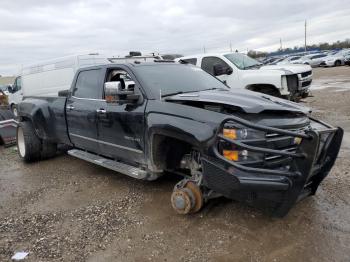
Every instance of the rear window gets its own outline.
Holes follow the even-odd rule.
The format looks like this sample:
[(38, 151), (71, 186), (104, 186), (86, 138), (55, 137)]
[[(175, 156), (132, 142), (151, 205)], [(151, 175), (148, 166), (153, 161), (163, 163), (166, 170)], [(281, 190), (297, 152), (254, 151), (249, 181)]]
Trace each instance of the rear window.
[(75, 87), (73, 95), (76, 97), (80, 98), (101, 99), (102, 97), (102, 89), (99, 85), (100, 81), (100, 70), (96, 69), (98, 70), (95, 70), (81, 71), (78, 76)]
[(315, 59), (324, 57), (327, 56), (322, 54), (320, 55), (316, 55), (311, 57), (311, 59)]
[(190, 64), (195, 65), (197, 64), (197, 58), (190, 58), (188, 59), (180, 59), (183, 61)]
[(300, 57), (293, 57), (289, 60), (292, 61), (294, 61), (300, 59)]

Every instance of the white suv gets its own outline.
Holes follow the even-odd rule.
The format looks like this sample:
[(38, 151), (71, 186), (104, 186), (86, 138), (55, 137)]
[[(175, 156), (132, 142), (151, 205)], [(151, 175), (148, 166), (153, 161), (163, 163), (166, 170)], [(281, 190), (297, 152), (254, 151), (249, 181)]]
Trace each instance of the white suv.
[(190, 63), (199, 67), (216, 77), (232, 88), (243, 88), (280, 97), (288, 98), (292, 100), (296, 100), (300, 97), (304, 98), (308, 96), (309, 90), (312, 80), (312, 68), (308, 65), (274, 65), (264, 66), (259, 62), (244, 54), (238, 53), (214, 53), (212, 54), (203, 54), (188, 56), (176, 59), (176, 61), (184, 63)]

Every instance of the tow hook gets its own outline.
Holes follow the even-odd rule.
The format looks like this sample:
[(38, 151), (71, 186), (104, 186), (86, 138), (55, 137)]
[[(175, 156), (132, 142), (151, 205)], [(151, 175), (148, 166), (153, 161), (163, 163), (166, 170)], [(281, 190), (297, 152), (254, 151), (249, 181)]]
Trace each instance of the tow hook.
[(182, 214), (194, 213), (199, 211), (203, 205), (203, 195), (201, 190), (199, 186), (193, 181), (185, 179), (175, 185), (173, 192), (171, 196), (171, 200), (172, 206), (177, 213)]

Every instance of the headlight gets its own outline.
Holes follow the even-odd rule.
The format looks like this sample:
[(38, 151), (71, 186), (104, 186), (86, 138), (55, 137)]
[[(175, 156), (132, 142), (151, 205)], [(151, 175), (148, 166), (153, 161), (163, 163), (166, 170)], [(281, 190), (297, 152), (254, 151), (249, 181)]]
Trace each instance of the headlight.
[(235, 140), (242, 140), (260, 138), (265, 138), (265, 132), (253, 129), (243, 127), (239, 127), (225, 126), (223, 130), (223, 136), (230, 139)]
[[(220, 150), (223, 156), (227, 159), (233, 161), (252, 161), (259, 160), (263, 159), (264, 155), (263, 153), (259, 153), (246, 150), (226, 141), (222, 140), (220, 144)], [(253, 129), (242, 127), (244, 126), (237, 126), (225, 126), (223, 130), (223, 136), (232, 140), (239, 140), (243, 143), (248, 140), (255, 139), (265, 139), (265, 132)]]

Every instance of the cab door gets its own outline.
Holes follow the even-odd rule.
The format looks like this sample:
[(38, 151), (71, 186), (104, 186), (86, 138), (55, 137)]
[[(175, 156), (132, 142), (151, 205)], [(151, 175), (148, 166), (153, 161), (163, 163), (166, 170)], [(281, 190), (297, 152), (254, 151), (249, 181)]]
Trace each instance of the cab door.
[(129, 70), (125, 67), (120, 67), (116, 68), (109, 68), (106, 72), (105, 82), (120, 82), (123, 89), (128, 90), (132, 90), (139, 95), (140, 99), (133, 102), (117, 101), (112, 102), (104, 100), (104, 105), (98, 115), (98, 125), (99, 143), (101, 154), (105, 155), (114, 159), (120, 159), (126, 162), (133, 163), (145, 163), (144, 156), (144, 131), (145, 121), (144, 114), (146, 105), (146, 101), (143, 96), (139, 86)]
[(75, 87), (72, 91), (72, 95), (67, 99), (66, 108), (66, 113), (69, 137), (75, 147), (96, 153), (99, 153), (98, 132), (98, 112), (104, 104), (102, 97), (103, 76), (102, 69), (94, 69), (92, 70), (80, 71), (77, 77)]

